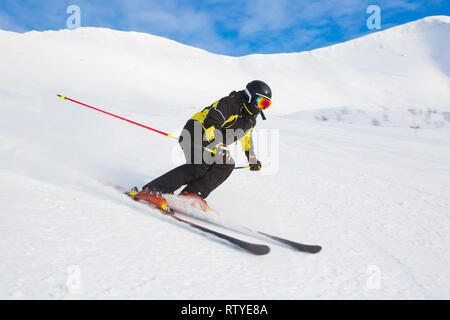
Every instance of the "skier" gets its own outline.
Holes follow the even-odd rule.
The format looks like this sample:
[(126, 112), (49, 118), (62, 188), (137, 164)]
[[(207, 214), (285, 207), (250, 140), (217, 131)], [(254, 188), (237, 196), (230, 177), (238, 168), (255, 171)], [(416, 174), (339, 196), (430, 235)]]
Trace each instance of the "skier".
[(234, 162), (226, 147), (239, 140), (250, 164), (250, 170), (257, 171), (261, 169), (261, 162), (255, 157), (251, 133), (256, 124), (256, 117), (261, 113), (262, 118), (265, 119), (262, 110), (267, 109), (271, 104), (272, 93), (270, 87), (262, 81), (256, 80), (247, 84), (245, 90), (231, 92), (228, 96), (221, 99), (197, 113), (188, 120), (179, 138), (179, 142), (183, 150), (186, 159), (186, 163), (168, 172), (145, 185), (142, 190), (136, 194), (135, 198), (148, 202), (167, 211), (171, 211), (162, 195), (173, 193), (182, 186), (186, 185), (179, 195), (195, 202), (205, 211), (210, 210), (205, 198), (229, 177), (235, 166)]

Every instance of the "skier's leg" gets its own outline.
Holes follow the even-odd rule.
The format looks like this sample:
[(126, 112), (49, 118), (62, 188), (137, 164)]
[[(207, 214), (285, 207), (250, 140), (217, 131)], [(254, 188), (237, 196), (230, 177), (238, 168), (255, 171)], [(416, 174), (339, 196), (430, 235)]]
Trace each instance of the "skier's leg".
[(150, 182), (142, 188), (165, 193), (172, 193), (183, 185), (188, 184), (206, 174), (208, 167), (202, 160), (203, 149), (201, 145), (202, 133), (201, 123), (190, 119), (186, 124), (180, 136), (179, 141), (185, 156), (187, 163), (171, 170), (165, 174)]
[(207, 166), (203, 164), (198, 165), (192, 164), (185, 164), (175, 168), (143, 186), (143, 189), (148, 189), (159, 192), (164, 193), (172, 193), (179, 188), (184, 185), (201, 177), (206, 174), (207, 170)]
[(193, 193), (199, 195), (203, 198), (206, 198), (208, 195), (228, 178), (234, 169), (235, 165), (231, 160), (231, 163), (223, 164), (215, 164), (209, 167), (209, 168), (205, 175), (194, 181), (190, 183), (183, 189), (181, 193)]

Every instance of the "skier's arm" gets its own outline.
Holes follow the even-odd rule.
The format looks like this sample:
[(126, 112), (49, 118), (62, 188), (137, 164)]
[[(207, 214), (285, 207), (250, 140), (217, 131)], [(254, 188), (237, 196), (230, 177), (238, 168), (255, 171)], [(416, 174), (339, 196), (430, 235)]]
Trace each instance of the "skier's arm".
[(250, 165), (250, 170), (254, 171), (258, 171), (262, 168), (261, 162), (257, 159), (254, 151), (254, 147), (252, 135), (252, 129), (250, 129), (248, 133), (240, 140), (242, 148), (245, 153), (247, 158)]
[(252, 136), (252, 129), (250, 129), (245, 135), (245, 136), (240, 139), (241, 144), (242, 148), (246, 155), (250, 163), (250, 159), (256, 159), (255, 153), (254, 152), (254, 148)]

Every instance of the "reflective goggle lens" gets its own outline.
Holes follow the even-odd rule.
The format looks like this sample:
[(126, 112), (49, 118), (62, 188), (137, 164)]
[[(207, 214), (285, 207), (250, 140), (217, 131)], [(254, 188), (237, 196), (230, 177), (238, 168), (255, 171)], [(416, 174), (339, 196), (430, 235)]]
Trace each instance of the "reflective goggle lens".
[(272, 101), (264, 97), (260, 96), (259, 95), (256, 99), (256, 107), (261, 110), (264, 110), (270, 107)]

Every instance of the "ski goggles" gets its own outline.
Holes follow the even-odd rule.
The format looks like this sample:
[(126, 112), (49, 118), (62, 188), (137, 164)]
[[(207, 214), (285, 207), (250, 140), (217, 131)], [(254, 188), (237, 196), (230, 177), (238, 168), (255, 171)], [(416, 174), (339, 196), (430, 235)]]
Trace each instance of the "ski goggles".
[(271, 103), (271, 100), (262, 96), (258, 96), (256, 99), (256, 108), (259, 110), (264, 110), (270, 107)]

